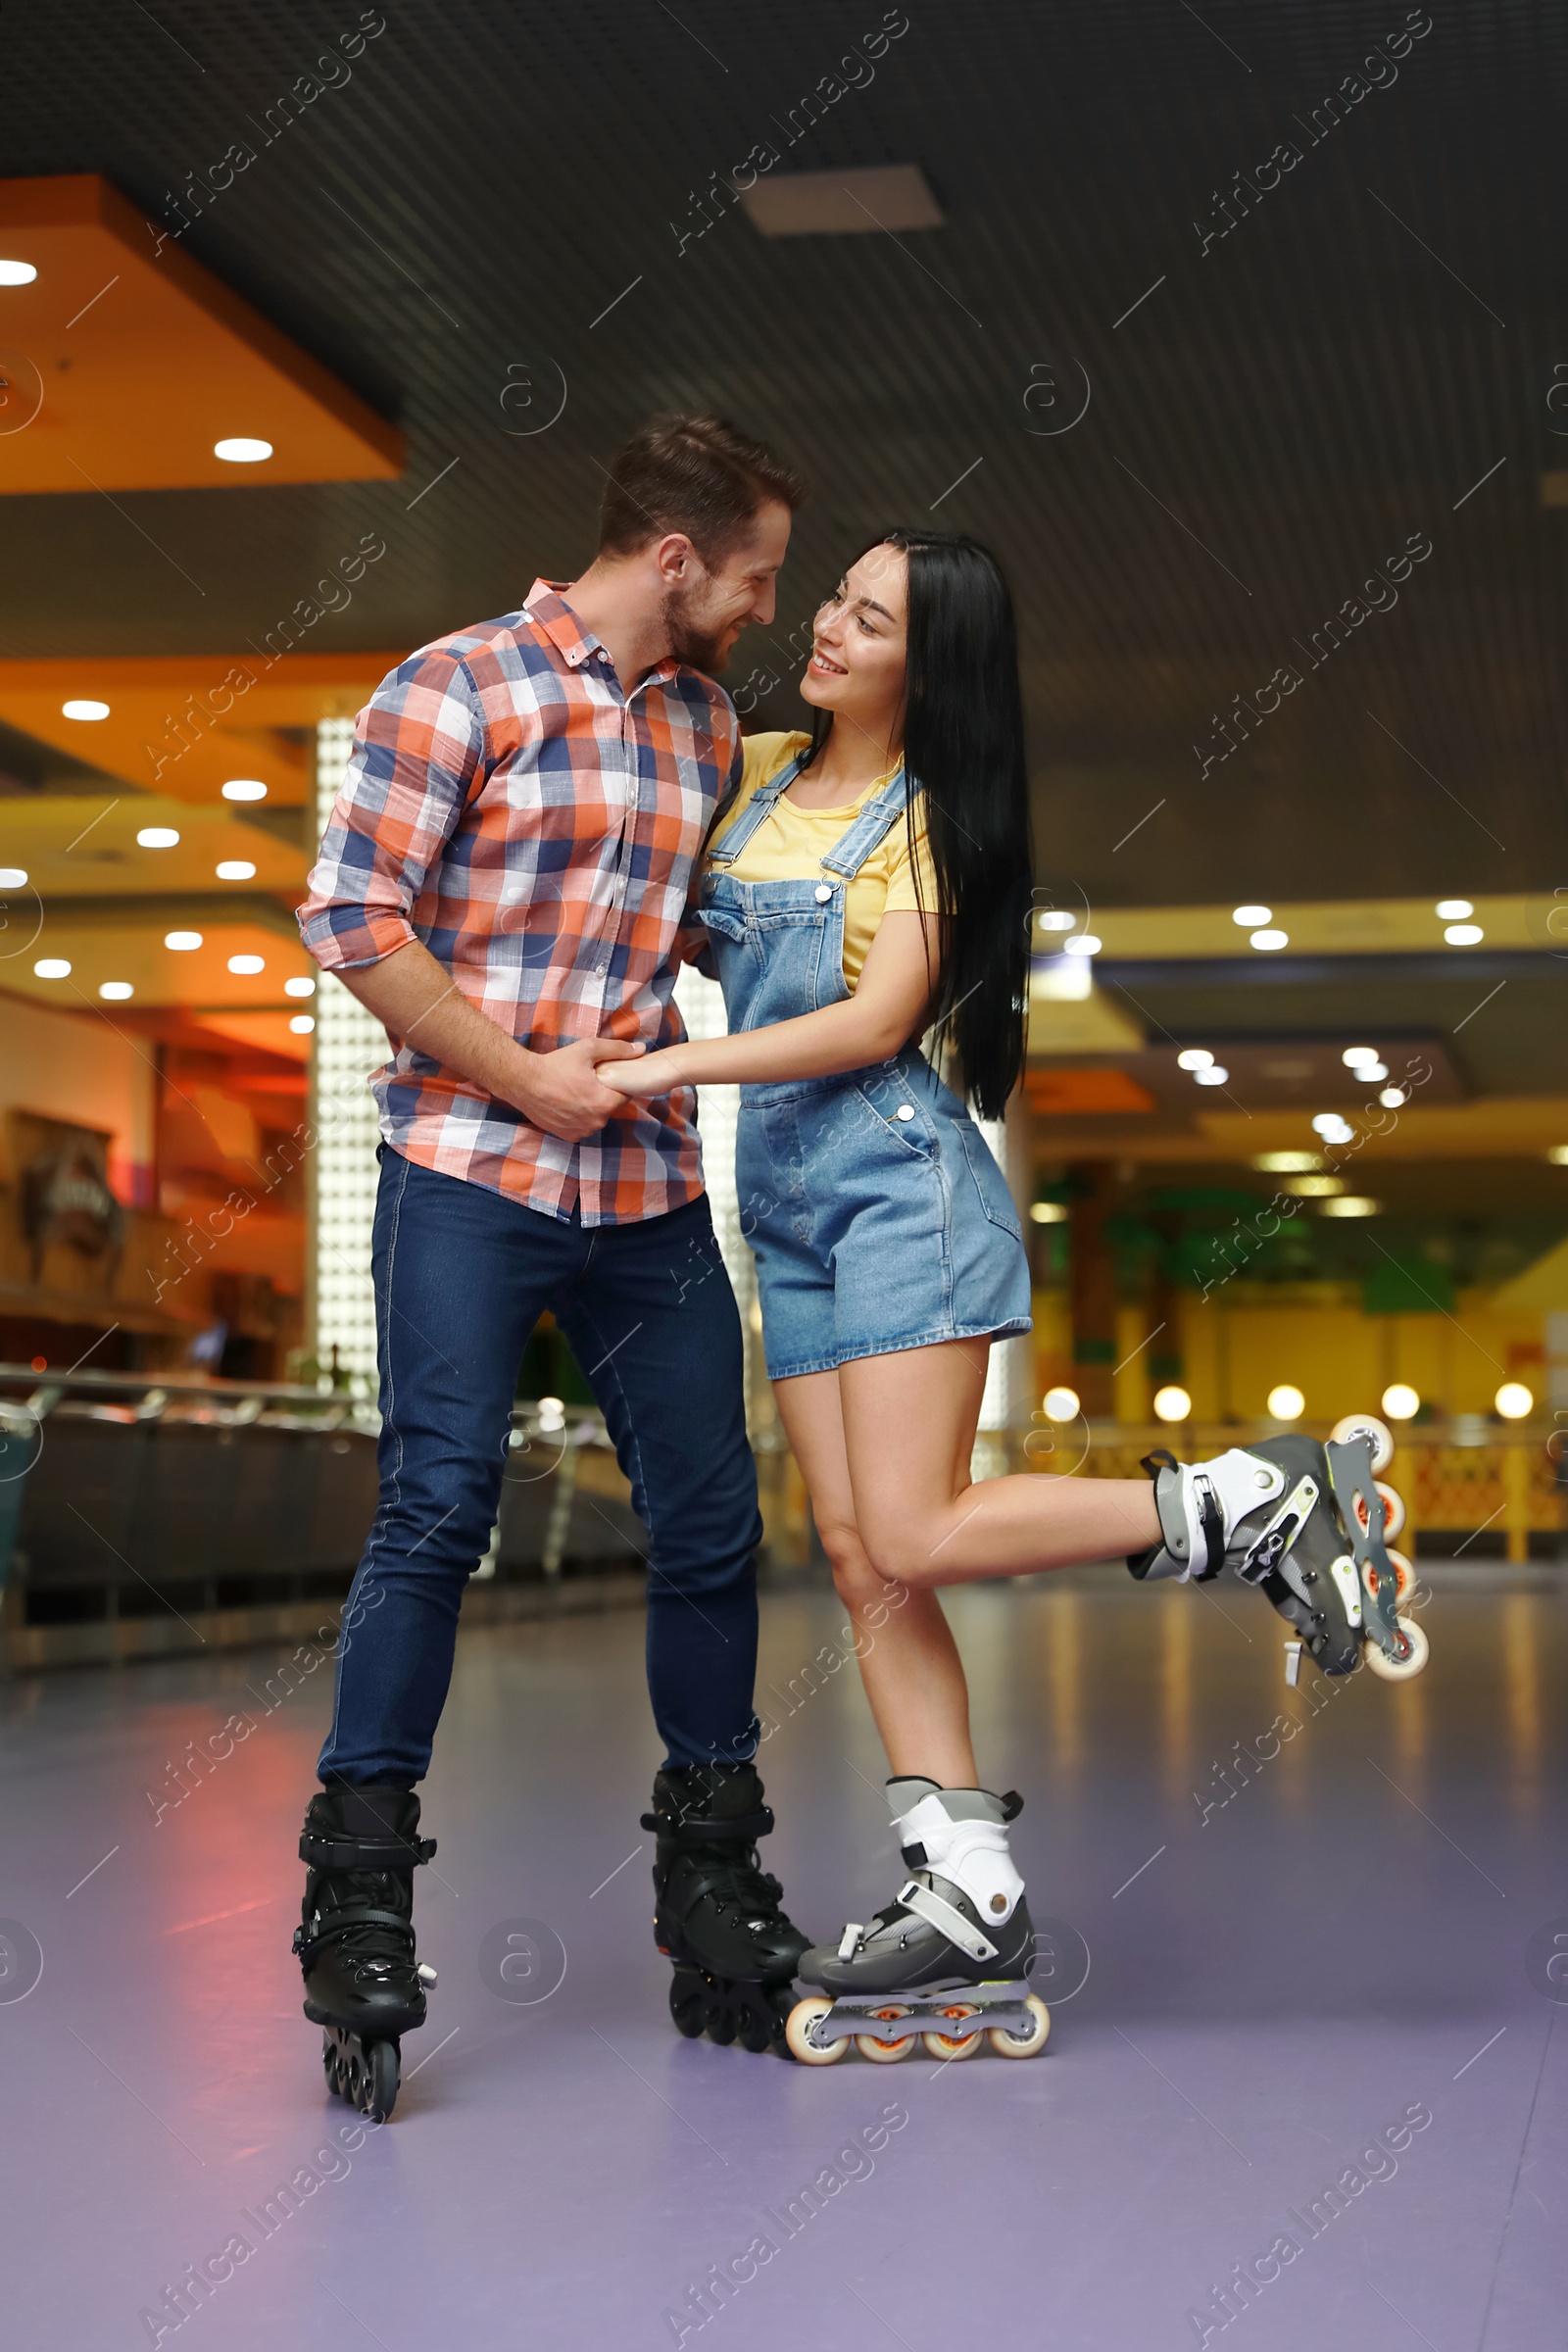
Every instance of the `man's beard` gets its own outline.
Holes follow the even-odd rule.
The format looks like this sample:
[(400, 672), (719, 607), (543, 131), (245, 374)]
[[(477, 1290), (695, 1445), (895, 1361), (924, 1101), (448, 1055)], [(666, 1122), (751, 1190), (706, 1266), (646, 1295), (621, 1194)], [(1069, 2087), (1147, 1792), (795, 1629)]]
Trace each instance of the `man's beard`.
[(671, 659), (709, 674), (718, 674), (727, 664), (729, 649), (724, 644), (729, 626), (704, 625), (692, 616), (688, 592), (672, 589), (662, 602), (662, 614), (668, 641)]

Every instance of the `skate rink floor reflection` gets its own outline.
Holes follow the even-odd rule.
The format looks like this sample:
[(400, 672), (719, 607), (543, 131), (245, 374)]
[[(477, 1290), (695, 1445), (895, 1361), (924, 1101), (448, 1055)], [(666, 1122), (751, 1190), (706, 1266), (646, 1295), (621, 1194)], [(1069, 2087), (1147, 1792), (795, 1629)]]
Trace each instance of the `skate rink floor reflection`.
[[(397, 2115), (378, 2131), (327, 2096), (289, 1944), (303, 1887), (296, 1843), (327, 1703), (326, 1671), (280, 1698), (270, 1652), (21, 1679), (1, 1688), (8, 1854), (0, 1912), (37, 1940), (44, 1973), (24, 1998), (0, 1999), (0, 2079), (7, 2129), (5, 2340), (21, 2352), (199, 2342), (238, 2352), (380, 2343), (385, 2352), (729, 2345), (750, 2352), (943, 2352), (978, 2337), (1101, 2352), (1241, 2340), (1257, 2352), (1541, 2352), (1568, 2325), (1568, 2045), (1548, 1972), (1554, 1932), (1568, 1953), (1560, 1690), (1568, 1634), (1561, 1571), (1429, 1563), (1431, 1668), (1413, 1684), (1283, 1682), (1283, 1626), (1245, 1589), (1139, 1591), (1118, 1567), (947, 1594), (971, 1678), (981, 1778), (1027, 1800), (1012, 1837), (1038, 1929), (1053, 2040), (1038, 2059), (806, 2068), (676, 2036), (651, 1934), (650, 1839), (637, 1829), (657, 1755), (642, 1681), (642, 1616), (633, 1610), (465, 1634), (423, 1809), (440, 1852), (415, 1883), (420, 1954), (441, 1972), (425, 2030), (407, 2038)], [(758, 1700), (770, 1726), (760, 1765), (780, 1826), (762, 1849), (800, 1925), (824, 1939), (896, 1894), (879, 1752), (828, 1589), (767, 1593)], [(256, 1728), (155, 1821), (172, 1763), (240, 1713)]]

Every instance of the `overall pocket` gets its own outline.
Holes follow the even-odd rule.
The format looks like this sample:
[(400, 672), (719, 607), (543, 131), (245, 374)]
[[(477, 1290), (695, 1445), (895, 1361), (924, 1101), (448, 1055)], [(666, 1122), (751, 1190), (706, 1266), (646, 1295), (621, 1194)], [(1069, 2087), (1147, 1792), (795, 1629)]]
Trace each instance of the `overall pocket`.
[(965, 1114), (954, 1122), (983, 1211), (990, 1221), (1021, 1244), (1023, 1236), (1015, 1205), (1004, 1175), (979, 1129)]

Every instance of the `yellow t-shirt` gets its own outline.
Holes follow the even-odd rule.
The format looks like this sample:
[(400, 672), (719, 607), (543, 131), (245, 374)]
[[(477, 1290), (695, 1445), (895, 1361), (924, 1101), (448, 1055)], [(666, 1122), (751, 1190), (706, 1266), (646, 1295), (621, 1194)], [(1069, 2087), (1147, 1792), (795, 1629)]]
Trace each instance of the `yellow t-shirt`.
[[(916, 896), (906, 819), (901, 814), (844, 890), (844, 974), (852, 994), (884, 912), (899, 910), (935, 911), (938, 901), (923, 826), (917, 822), (916, 849), (920, 863), (920, 898)], [(798, 807), (785, 791), (733, 864), (720, 869), (747, 883), (820, 878), (820, 861), (888, 778), (884, 776), (853, 803), (827, 809)], [(767, 732), (745, 738), (743, 780), (736, 800), (711, 847), (719, 847), (755, 793), (810, 743), (808, 734)]]

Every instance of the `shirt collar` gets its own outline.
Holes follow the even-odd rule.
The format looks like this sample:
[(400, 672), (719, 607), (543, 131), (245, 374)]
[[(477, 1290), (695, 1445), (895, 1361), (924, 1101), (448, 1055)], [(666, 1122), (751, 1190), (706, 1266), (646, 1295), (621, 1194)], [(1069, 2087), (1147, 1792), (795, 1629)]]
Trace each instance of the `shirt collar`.
[[(593, 632), (584, 629), (563, 594), (571, 583), (558, 583), (539, 578), (532, 585), (523, 608), (526, 617), (552, 642), (571, 668), (578, 669), (595, 654), (605, 650)], [(669, 683), (677, 677), (682, 665), (667, 656), (641, 678), (638, 690), (653, 683)]]

